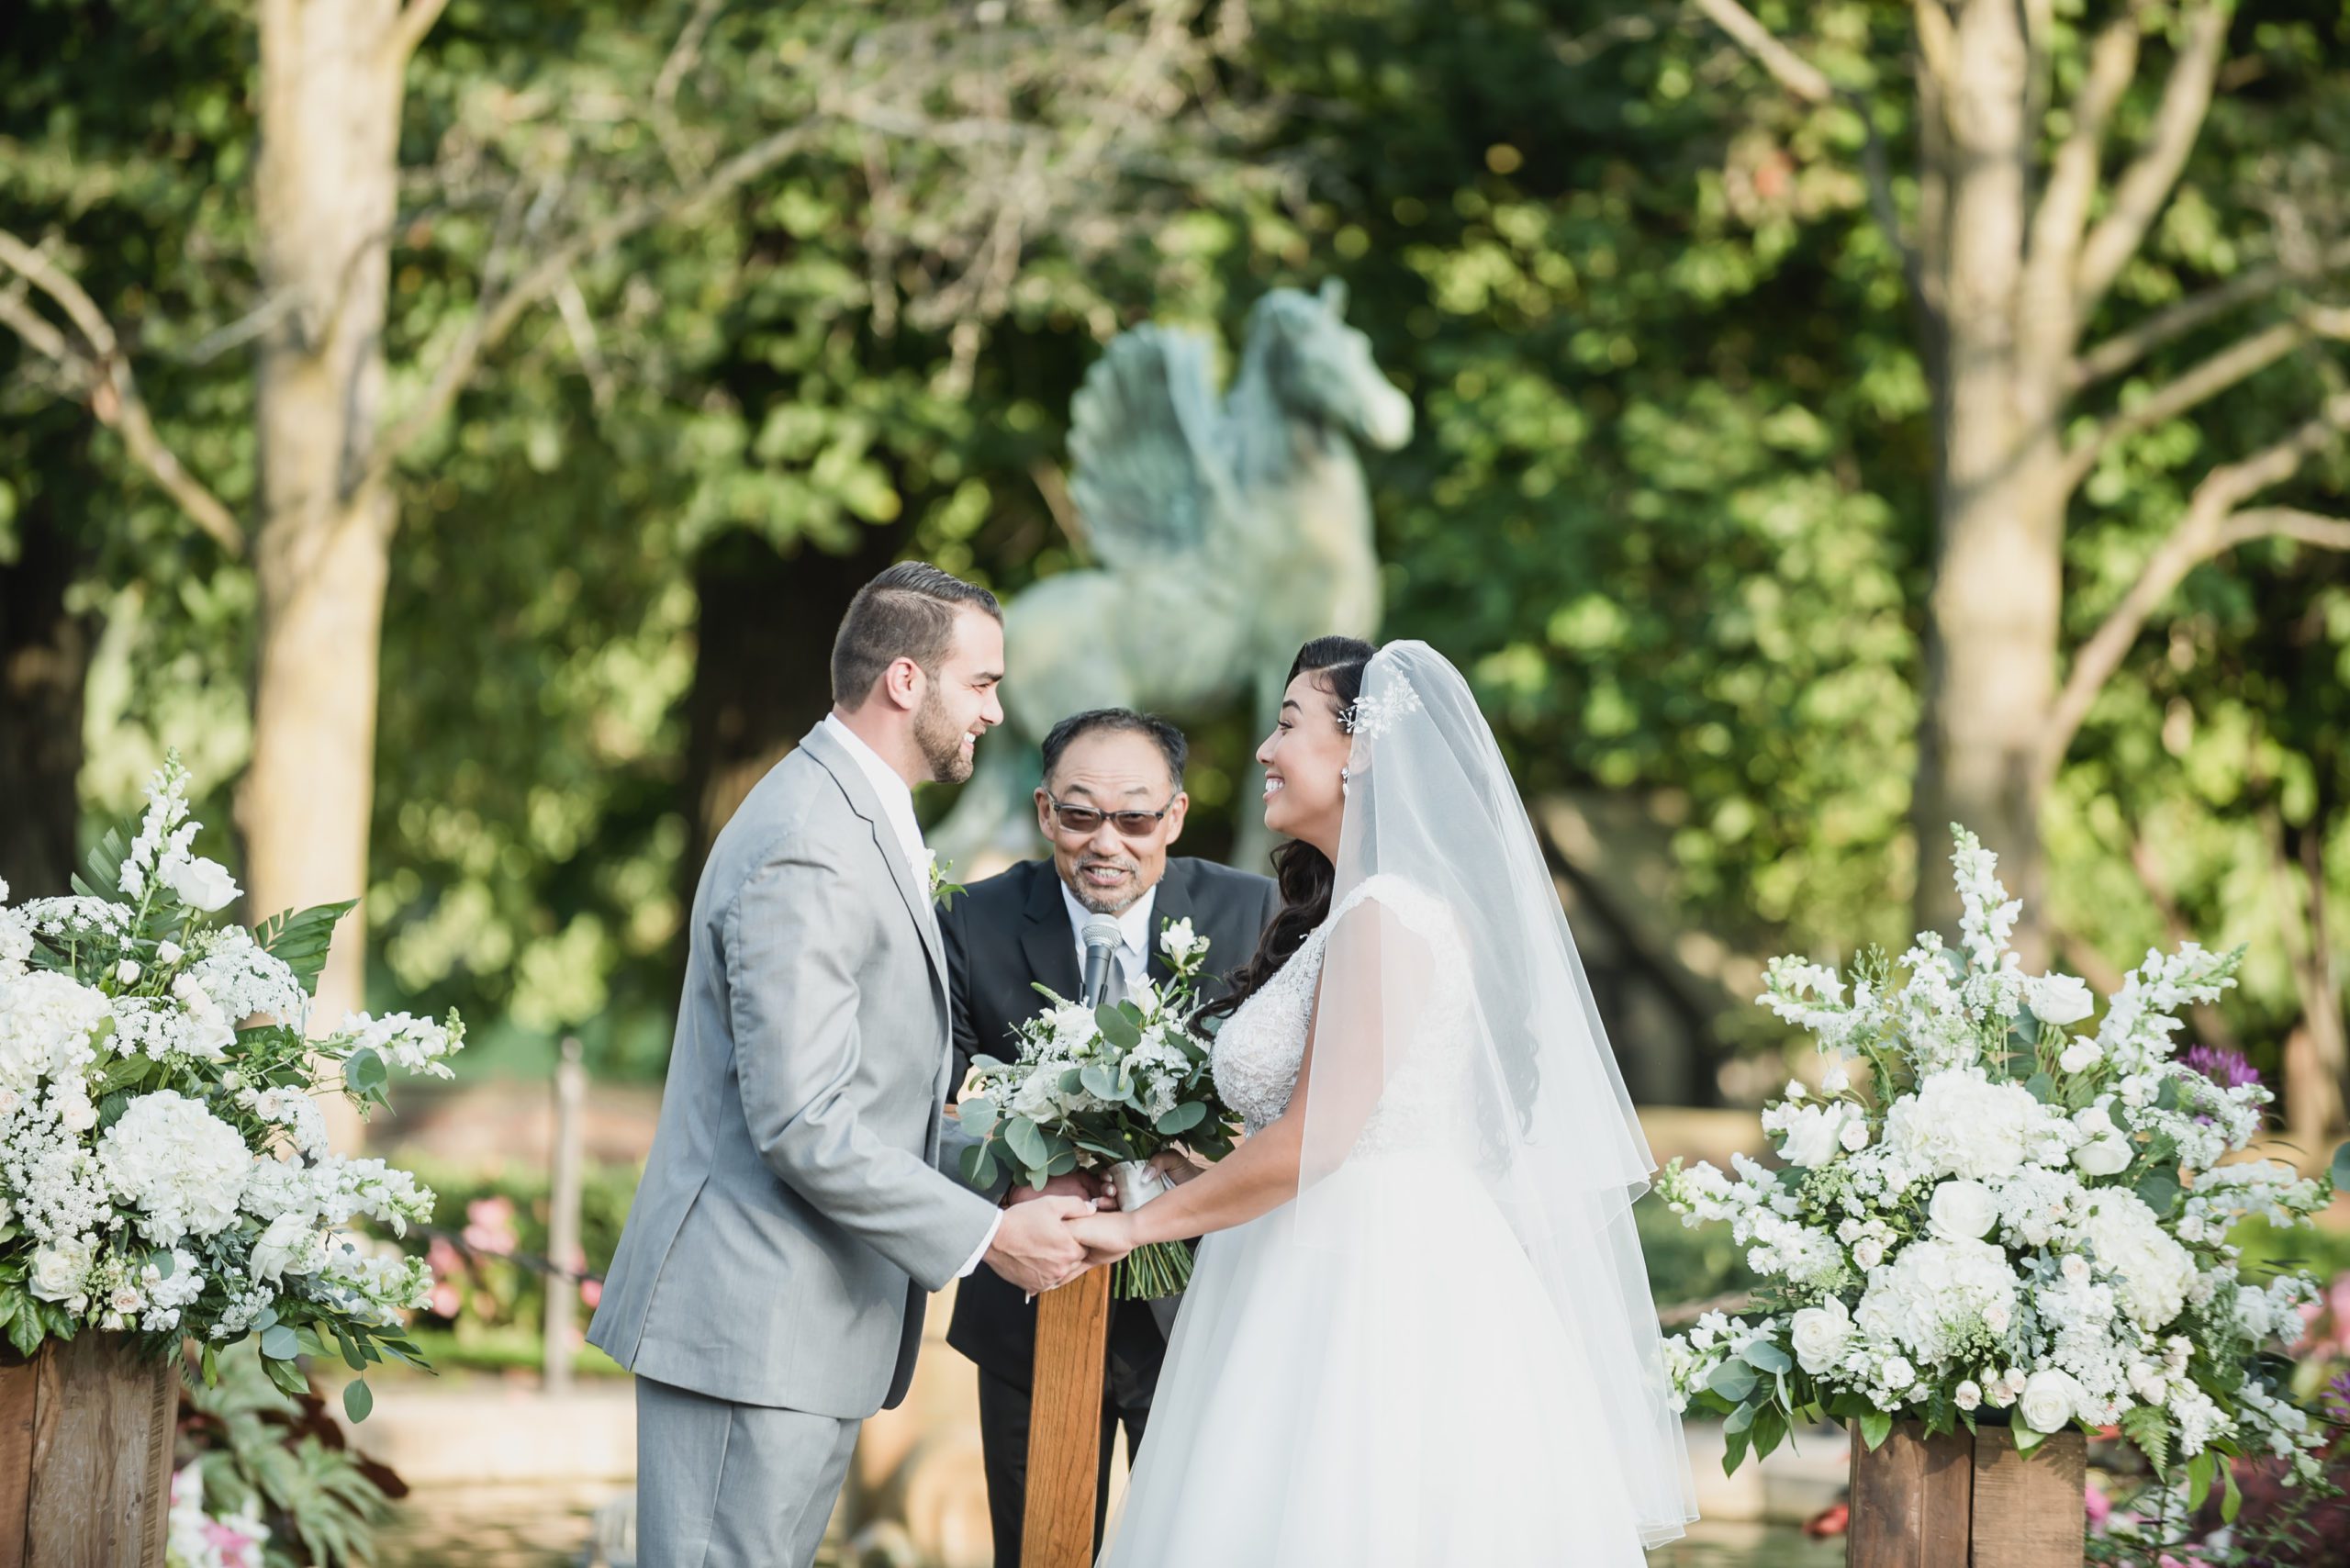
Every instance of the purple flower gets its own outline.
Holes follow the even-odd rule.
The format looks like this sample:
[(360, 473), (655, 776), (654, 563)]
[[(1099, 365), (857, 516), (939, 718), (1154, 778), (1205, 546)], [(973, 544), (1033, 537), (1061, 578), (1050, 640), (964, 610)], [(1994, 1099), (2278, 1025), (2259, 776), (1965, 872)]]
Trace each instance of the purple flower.
[(2350, 1371), (2338, 1374), (2325, 1385), (2322, 1397), (2329, 1414), (2337, 1422), (2350, 1426)]
[(2198, 1044), (2190, 1047), (2181, 1058), (2185, 1066), (2202, 1074), (2223, 1089), (2260, 1086), (2261, 1076), (2242, 1053), (2232, 1049)]

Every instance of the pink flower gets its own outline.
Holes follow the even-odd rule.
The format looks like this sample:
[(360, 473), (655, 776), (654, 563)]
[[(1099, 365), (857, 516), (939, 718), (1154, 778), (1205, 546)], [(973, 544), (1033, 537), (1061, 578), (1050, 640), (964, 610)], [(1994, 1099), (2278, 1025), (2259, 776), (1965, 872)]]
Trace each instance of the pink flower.
[(518, 1239), (513, 1226), (514, 1207), (510, 1200), (500, 1195), (473, 1200), (467, 1206), (467, 1224), (462, 1234), (464, 1244), (477, 1252), (497, 1256), (508, 1255), (515, 1250)]
[(429, 1298), (430, 1310), (436, 1316), (446, 1318), (454, 1318), (461, 1309), (462, 1300), (459, 1291), (454, 1285), (444, 1280), (434, 1284)]
[(428, 1246), (427, 1263), (437, 1277), (445, 1278), (462, 1272), (465, 1267), (464, 1255), (443, 1237), (434, 1236)]
[(591, 1311), (600, 1305), (602, 1283), (599, 1279), (587, 1278), (581, 1281), (579, 1286), (579, 1298)]
[(2111, 1500), (2094, 1481), (2087, 1483), (2085, 1489), (2085, 1506), (2087, 1523), (2092, 1529), (2103, 1529), (2112, 1509)]

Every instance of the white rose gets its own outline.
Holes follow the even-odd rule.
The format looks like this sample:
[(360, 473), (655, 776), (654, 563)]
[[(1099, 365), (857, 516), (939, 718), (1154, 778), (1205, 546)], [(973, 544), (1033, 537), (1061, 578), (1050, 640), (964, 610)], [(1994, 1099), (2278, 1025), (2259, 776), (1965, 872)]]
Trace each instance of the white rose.
[(143, 971), (141, 966), (135, 960), (125, 958), (118, 963), (116, 969), (118, 982), (124, 985), (131, 985), (136, 983)]
[(1842, 1301), (1831, 1297), (1820, 1306), (1800, 1309), (1792, 1317), (1791, 1340), (1798, 1362), (1806, 1372), (1818, 1376), (1832, 1369), (1849, 1341), (1852, 1328), (1849, 1313)]
[(158, 944), (156, 958), (159, 962), (168, 967), (178, 963), (184, 956), (184, 950), (176, 944), (167, 939)]
[(256, 1277), (276, 1282), (289, 1271), (297, 1274), (311, 1272), (314, 1260), (307, 1256), (312, 1249), (312, 1226), (302, 1214), (289, 1212), (274, 1220), (254, 1242), (249, 1266)]
[(2133, 1363), (2127, 1372), (2127, 1383), (2141, 1401), (2149, 1406), (2163, 1406), (2167, 1394), (2166, 1383), (2161, 1373), (2149, 1363)]
[(2067, 1253), (2062, 1260), (2061, 1270), (2065, 1280), (2076, 1284), (2085, 1282), (2089, 1279), (2090, 1270), (2087, 1260), (2076, 1253)]
[(2073, 1163), (2086, 1174), (2093, 1177), (2116, 1175), (2128, 1167), (2133, 1156), (2128, 1141), (2117, 1137), (2096, 1137), (2073, 1154)]
[(96, 1108), (84, 1095), (63, 1100), (60, 1112), (60, 1119), (70, 1131), (86, 1132), (96, 1125), (97, 1115)]
[(1800, 1080), (1791, 1079), (1785, 1086), (1785, 1098), (1791, 1101), (1801, 1101), (1807, 1097), (1807, 1089)]
[(2118, 1129), (2101, 1102), (2084, 1108), (2076, 1114), (2073, 1119), (2076, 1126), (2087, 1137), (2091, 1138), (2113, 1135)]
[(2082, 1388), (2067, 1372), (2049, 1368), (2033, 1373), (2025, 1383), (2019, 1403), (2019, 1413), (2027, 1426), (2042, 1433), (2053, 1433), (2072, 1423), (2080, 1406)]
[(145, 1305), (143, 1295), (135, 1288), (126, 1284), (118, 1286), (110, 1296), (110, 1305), (115, 1312), (122, 1314), (135, 1313)]
[(62, 1301), (80, 1294), (92, 1262), (93, 1246), (82, 1240), (72, 1240), (58, 1246), (39, 1248), (34, 1255), (30, 1291), (35, 1296), (50, 1301)]
[(2095, 999), (2087, 985), (2074, 976), (2047, 975), (2025, 981), (2031, 1012), (2043, 1024), (2061, 1026), (2086, 1020), (2094, 1011)]
[(1933, 1230), (1947, 1238), (1976, 1239), (1990, 1230), (1998, 1219), (1998, 1202), (1989, 1189), (1981, 1183), (1969, 1180), (1949, 1180), (1937, 1184), (1929, 1204), (1929, 1217)]
[(1842, 1148), (1851, 1152), (1858, 1152), (1866, 1148), (1870, 1140), (1870, 1135), (1865, 1121), (1855, 1117), (1846, 1121), (1838, 1139)]
[(1853, 1248), (1853, 1257), (1856, 1263), (1863, 1269), (1874, 1269), (1883, 1261), (1886, 1245), (1880, 1239), (1872, 1237), (1863, 1239)]
[(201, 857), (169, 862), (160, 871), (161, 879), (182, 902), (204, 913), (214, 913), (227, 906), (241, 896), (241, 890), (224, 867)]
[(1956, 1406), (1963, 1411), (1973, 1411), (1980, 1406), (1983, 1396), (1980, 1387), (1972, 1380), (1961, 1381), (1954, 1391), (1953, 1397)]
[(1916, 1369), (1906, 1357), (1897, 1354), (1888, 1358), (1883, 1365), (1881, 1381), (1887, 1387), (1905, 1388), (1917, 1379)]
[(2065, 1047), (2059, 1056), (2058, 1064), (2061, 1070), (2069, 1073), (2077, 1073), (2085, 1070), (2100, 1059), (2101, 1053), (2094, 1039), (2082, 1038), (2076, 1040)]
[(1850, 1078), (1846, 1068), (1839, 1062), (1830, 1064), (1822, 1073), (1821, 1087), (1823, 1092), (1831, 1095), (1843, 1092), (1850, 1086)]

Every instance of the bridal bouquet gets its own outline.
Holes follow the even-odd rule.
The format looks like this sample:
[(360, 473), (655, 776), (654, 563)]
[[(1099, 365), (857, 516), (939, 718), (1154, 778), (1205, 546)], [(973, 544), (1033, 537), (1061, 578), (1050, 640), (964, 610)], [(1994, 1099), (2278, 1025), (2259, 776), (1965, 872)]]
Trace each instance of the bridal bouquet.
[[(1052, 1006), (1015, 1028), (1020, 1047), (1013, 1062), (977, 1056), (957, 1110), (963, 1127), (981, 1139), (965, 1151), (964, 1174), (977, 1185), (991, 1185), (1002, 1164), (1033, 1188), (1078, 1168), (1107, 1165), (1124, 1206), (1136, 1207), (1156, 1193), (1156, 1175), (1144, 1162), (1179, 1139), (1210, 1159), (1220, 1159), (1232, 1148), (1238, 1121), (1223, 1106), (1214, 1088), (1208, 1043), (1192, 1025), (1208, 943), (1185, 920), (1166, 924), (1159, 941), (1175, 978), (1162, 989), (1145, 981), (1124, 1002), (1091, 1011), (1037, 985)], [(1140, 1247), (1116, 1266), (1115, 1287), (1121, 1300), (1150, 1299), (1180, 1293), (1188, 1282), (1192, 1253), (1179, 1242)]]
[(252, 930), (214, 918), (240, 894), (224, 868), (189, 853), (198, 825), (188, 818), (187, 776), (173, 758), (155, 778), (135, 837), (108, 833), (70, 895), (8, 907), (0, 883), (0, 1326), (19, 1355), (86, 1329), (139, 1335), (160, 1355), (195, 1338), (207, 1382), (218, 1377), (218, 1349), (254, 1335), (271, 1381), (291, 1394), (308, 1392), (296, 1356), (336, 1354), (361, 1377), (345, 1387), (345, 1408), (357, 1420), (373, 1404), (363, 1372), (387, 1355), (422, 1364), (399, 1315), (424, 1301), (431, 1281), (425, 1265), (349, 1228), (362, 1215), (397, 1233), (430, 1217), (433, 1196), (403, 1170), (331, 1154), (313, 1081), (330, 1070), (340, 1092), (364, 1106), (383, 1102), (389, 1066), (447, 1078), (461, 1024), (352, 1014), (318, 1041), (306, 1037), (311, 995), (345, 903), (280, 915)]
[(2212, 1002), (2231, 984), (2242, 953), (2149, 952), (2086, 1033), (2096, 998), (2076, 978), (2026, 974), (2007, 943), (2020, 908), (1994, 878), (1995, 857), (1962, 830), (1953, 859), (1963, 906), (1963, 952), (1925, 934), (1902, 958), (1900, 984), (1881, 952), (1864, 955), (1849, 976), (1788, 957), (1773, 961), (1761, 1002), (1834, 1055), (1817, 1093), (1794, 1081), (1762, 1117), (1784, 1163), (1778, 1170), (1734, 1156), (1734, 1175), (1675, 1160), (1659, 1174), (1658, 1192), (1686, 1226), (1727, 1221), (1764, 1284), (1749, 1316), (1711, 1314), (1665, 1345), (1676, 1408), (1696, 1406), (1726, 1415), (1726, 1470), (1770, 1451), (1798, 1421), (1851, 1419), (1874, 1449), (1899, 1417), (1921, 1420), (1930, 1434), (1983, 1422), (2009, 1426), (2023, 1450), (2066, 1428), (2116, 1426), (2166, 1476), (2180, 1461), (2194, 1506), (2225, 1477), (2224, 1510), (2234, 1518), (2235, 1485), (2220, 1456), (2267, 1452), (2310, 1476), (2320, 1435), (2285, 1391), (2270, 1345), (2294, 1343), (2317, 1285), (2304, 1274), (2249, 1278), (2228, 1236), (2242, 1217), (2300, 1223), (2327, 1203), (2350, 1155), (2336, 1153), (2333, 1178), (2302, 1179), (2278, 1161), (2221, 1162), (2254, 1138), (2271, 1096), (2239, 1056), (2200, 1048), (2176, 1055), (2181, 1006)]

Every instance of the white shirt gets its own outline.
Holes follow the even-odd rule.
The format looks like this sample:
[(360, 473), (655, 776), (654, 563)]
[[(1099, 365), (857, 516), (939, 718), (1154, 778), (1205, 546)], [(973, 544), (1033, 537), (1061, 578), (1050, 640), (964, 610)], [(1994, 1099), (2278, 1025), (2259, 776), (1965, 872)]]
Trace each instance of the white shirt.
[[(1123, 974), (1126, 993), (1132, 996), (1147, 975), (1156, 890), (1155, 884), (1117, 917), (1124, 941), (1115, 951)], [(1064, 881), (1059, 886), (1078, 952), (1080, 977), (1084, 961), (1083, 926), (1096, 915), (1085, 908)]]
[[(911, 788), (903, 778), (834, 713), (828, 713), (822, 722), (834, 738), (840, 743), (873, 788), (890, 828), (923, 896), (928, 897), (931, 863), (913, 809)], [(963, 1278), (974, 1271), (992, 1246), (1003, 1220), (1000, 1212), (980, 1245), (955, 1277)]]

